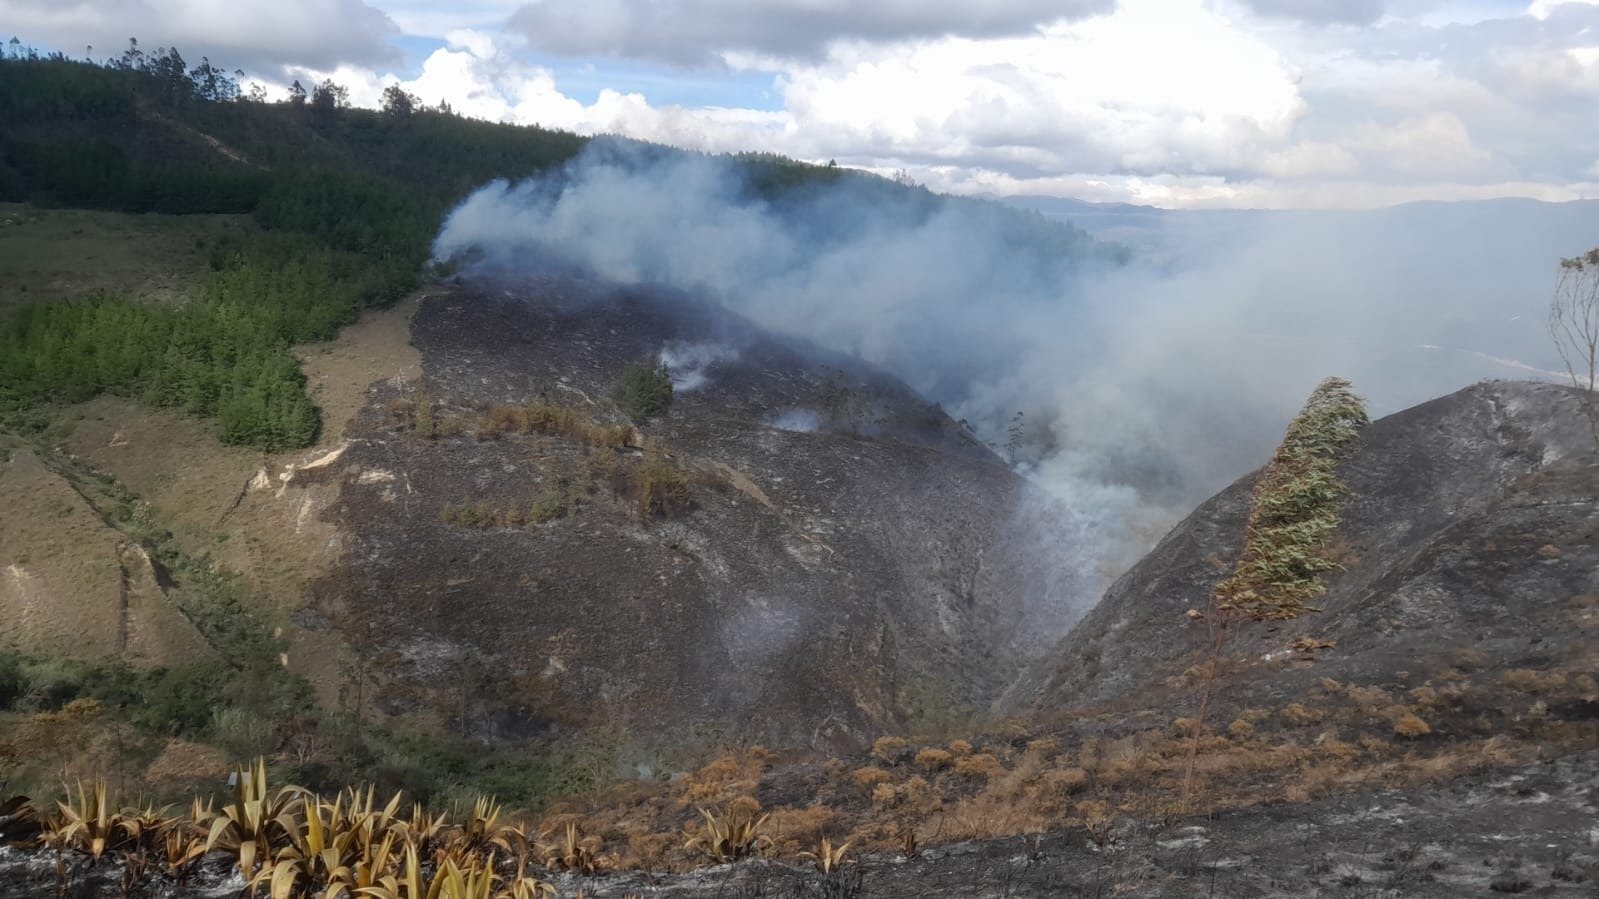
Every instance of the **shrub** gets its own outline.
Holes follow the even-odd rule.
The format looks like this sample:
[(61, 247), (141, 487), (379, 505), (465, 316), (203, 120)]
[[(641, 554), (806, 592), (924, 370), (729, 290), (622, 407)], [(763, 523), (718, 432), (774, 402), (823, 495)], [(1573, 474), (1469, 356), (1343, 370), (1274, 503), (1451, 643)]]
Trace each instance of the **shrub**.
[(954, 760), (952, 754), (945, 750), (934, 748), (925, 748), (915, 755), (915, 764), (931, 773), (935, 773), (949, 768)]
[(1431, 733), (1431, 729), (1424, 720), (1413, 714), (1405, 714), (1397, 720), (1394, 726), (1394, 732), (1397, 736), (1407, 738), (1418, 738)]
[(1255, 726), (1249, 721), (1243, 718), (1238, 718), (1231, 723), (1228, 727), (1228, 734), (1233, 738), (1240, 741), (1245, 741), (1250, 739), (1254, 736), (1255, 730)]
[(672, 403), (673, 391), (669, 370), (664, 364), (638, 363), (624, 369), (613, 391), (613, 398), (617, 405), (625, 414), (634, 419), (646, 418), (664, 411)]
[(957, 758), (954, 763), (953, 770), (957, 776), (973, 778), (992, 778), (1006, 773), (1006, 767), (993, 755), (986, 752)]
[(686, 512), (692, 503), (692, 490), (686, 476), (664, 459), (656, 458), (639, 465), (631, 474), (631, 479), (638, 492), (638, 505), (641, 518), (669, 517)]
[(952, 755), (959, 757), (970, 755), (973, 748), (969, 741), (961, 739), (956, 739), (948, 744), (948, 748)]
[(1042, 738), (1029, 741), (1026, 745), (1026, 752), (1040, 756), (1048, 756), (1058, 751), (1060, 747), (1058, 741), (1050, 738)]
[(1173, 721), (1172, 726), (1174, 734), (1180, 737), (1197, 737), (1201, 731), (1201, 723), (1198, 718), (1179, 717)]
[(532, 523), (542, 524), (564, 516), (567, 512), (566, 498), (560, 490), (547, 487), (535, 500), (528, 512), (528, 518)]
[(1287, 705), (1279, 714), (1284, 720), (1293, 725), (1303, 726), (1320, 722), (1324, 719), (1325, 713), (1318, 709), (1311, 709), (1298, 702)]
[(887, 770), (874, 766), (866, 766), (854, 771), (851, 777), (854, 783), (858, 786), (869, 791), (879, 785), (891, 780), (892, 776)]
[(886, 736), (877, 739), (874, 743), (871, 751), (871, 755), (881, 761), (890, 765), (899, 764), (905, 761), (909, 755), (909, 742), (903, 738), (890, 736)]

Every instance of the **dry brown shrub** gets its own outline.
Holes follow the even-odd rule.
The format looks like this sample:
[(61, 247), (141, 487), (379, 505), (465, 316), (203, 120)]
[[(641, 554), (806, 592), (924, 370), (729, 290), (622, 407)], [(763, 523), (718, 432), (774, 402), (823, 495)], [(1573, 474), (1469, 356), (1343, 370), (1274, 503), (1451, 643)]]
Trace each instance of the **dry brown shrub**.
[(192, 790), (202, 786), (213, 786), (224, 781), (232, 770), (227, 755), (216, 748), (173, 738), (169, 741), (145, 771), (144, 778), (151, 786), (164, 791)]
[(728, 813), (732, 816), (737, 816), (743, 818), (756, 818), (762, 809), (761, 803), (751, 795), (740, 795), (728, 804)]
[(1088, 773), (1079, 768), (1049, 770), (1039, 776), (1028, 791), (1029, 803), (1038, 814), (1056, 819), (1065, 814), (1070, 806), (1070, 798), (1085, 788), (1088, 780)]
[(947, 769), (952, 765), (953, 757), (951, 753), (941, 749), (929, 747), (918, 752), (915, 757), (915, 765), (930, 773), (935, 773)]
[(889, 765), (894, 765), (902, 763), (908, 759), (910, 752), (910, 746), (907, 740), (900, 737), (886, 736), (878, 739), (874, 742), (871, 752), (872, 756)]
[(1027, 743), (1025, 749), (1027, 753), (1047, 758), (1058, 752), (1060, 745), (1057, 740), (1048, 738), (1033, 739)]
[(1362, 748), (1371, 753), (1376, 754), (1386, 751), (1389, 747), (1389, 742), (1370, 734), (1362, 733), (1358, 738), (1358, 742)]
[(1188, 738), (1198, 736), (1201, 729), (1201, 722), (1198, 718), (1179, 717), (1172, 722), (1172, 730), (1177, 736)]
[(1255, 733), (1255, 726), (1249, 721), (1241, 717), (1230, 723), (1227, 729), (1228, 734), (1233, 738), (1240, 741), (1245, 741), (1251, 739)]
[(1279, 716), (1287, 723), (1298, 726), (1305, 726), (1321, 722), (1325, 717), (1325, 712), (1320, 709), (1311, 709), (1300, 703), (1296, 702), (1288, 705), (1279, 712)]
[(642, 519), (661, 517), (672, 517), (687, 512), (693, 503), (693, 491), (687, 477), (666, 458), (653, 458), (633, 468), (628, 475), (637, 494), (638, 513)]
[(1338, 739), (1335, 731), (1328, 731), (1319, 738), (1315, 745), (1316, 755), (1342, 762), (1350, 762), (1360, 757), (1360, 749), (1355, 745)]
[(901, 795), (905, 802), (916, 814), (929, 814), (941, 804), (940, 797), (930, 782), (919, 776), (913, 776), (901, 788)]
[(1583, 609), (1599, 607), (1599, 595), (1593, 594), (1584, 594), (1573, 597), (1570, 601), (1570, 605), (1575, 608)]
[(1390, 691), (1372, 685), (1366, 687), (1349, 685), (1345, 691), (1348, 698), (1353, 705), (1366, 710), (1388, 706), (1394, 702)]
[(1032, 809), (1015, 803), (995, 801), (985, 794), (961, 801), (946, 811), (940, 825), (939, 838), (950, 840), (985, 840), (1045, 831), (1048, 825), (1045, 818)]
[(624, 850), (619, 854), (617, 867), (624, 869), (645, 870), (664, 870), (669, 867), (671, 858), (682, 845), (683, 837), (675, 832), (656, 828), (652, 825), (646, 824), (625, 832)]
[(754, 780), (759, 776), (759, 769), (750, 771), (746, 760), (731, 754), (725, 754), (708, 763), (685, 780), (679, 805), (683, 807), (711, 803), (723, 803), (731, 800), (734, 796), (754, 789)]
[(970, 755), (973, 750), (972, 744), (964, 739), (958, 739), (951, 741), (948, 745), (948, 749), (951, 754), (956, 757), (960, 757)]
[(1241, 712), (1238, 717), (1243, 720), (1252, 724), (1259, 724), (1270, 719), (1273, 715), (1272, 710), (1265, 708), (1249, 708)]
[(1556, 692), (1566, 686), (1566, 676), (1559, 672), (1541, 672), (1529, 669), (1514, 669), (1505, 672), (1502, 676), (1503, 683), (1508, 687), (1520, 692), (1544, 694)]
[(826, 805), (817, 804), (801, 809), (782, 808), (774, 810), (764, 829), (765, 834), (770, 838), (779, 854), (792, 856), (814, 848), (824, 835), (829, 834), (836, 823), (837, 813)]
[(1489, 657), (1484, 651), (1475, 647), (1463, 647), (1452, 651), (1449, 655), (1450, 663), (1453, 667), (1469, 672), (1481, 668), (1488, 663)]
[(1408, 697), (1424, 710), (1430, 710), (1438, 708), (1440, 704), (1439, 692), (1431, 686), (1423, 685), (1408, 691)]
[(1541, 558), (1548, 559), (1557, 559), (1563, 556), (1563, 552), (1561, 548), (1552, 544), (1545, 544), (1538, 549), (1537, 553)]
[(1336, 790), (1345, 779), (1346, 769), (1341, 762), (1324, 762), (1302, 768), (1296, 781), (1287, 785), (1283, 794), (1292, 802), (1299, 803), (1312, 801), (1325, 797)]
[(1109, 804), (1103, 800), (1093, 800), (1079, 803), (1077, 810), (1081, 822), (1091, 841), (1102, 846), (1110, 842), (1112, 836), (1114, 820), (1111, 814)]
[(955, 774), (959, 777), (992, 779), (1005, 774), (1007, 770), (1001, 761), (993, 755), (986, 752), (957, 758), (953, 768)]
[(1404, 738), (1418, 738), (1430, 734), (1431, 730), (1427, 723), (1416, 715), (1407, 713), (1398, 719), (1394, 725), (1394, 732), (1396, 736)]
[(875, 766), (868, 766), (855, 770), (851, 776), (854, 783), (859, 787), (869, 792), (880, 784), (886, 783), (892, 780), (890, 772)]
[(1101, 744), (1099, 738), (1092, 738), (1084, 742), (1078, 752), (1078, 761), (1080, 767), (1089, 771), (1096, 771), (1100, 766), (1102, 761)]
[(892, 807), (898, 803), (900, 796), (899, 791), (890, 783), (881, 783), (872, 789), (871, 796), (874, 806), (880, 810)]

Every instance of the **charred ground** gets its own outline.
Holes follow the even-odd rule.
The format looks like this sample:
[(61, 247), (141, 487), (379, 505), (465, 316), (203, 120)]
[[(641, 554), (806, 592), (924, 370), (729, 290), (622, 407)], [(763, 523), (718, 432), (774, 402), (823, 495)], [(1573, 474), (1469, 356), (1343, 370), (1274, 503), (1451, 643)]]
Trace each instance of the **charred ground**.
[[(887, 728), (959, 720), (983, 709), (1016, 674), (1038, 634), (1064, 627), (1041, 595), (1052, 575), (1026, 556), (1020, 533), (1048, 504), (960, 426), (897, 382), (862, 365), (767, 335), (708, 305), (662, 291), (624, 291), (578, 280), (553, 280), (513, 288), (461, 286), (425, 302), (412, 324), (424, 371), (418, 383), (383, 386), (358, 418), (348, 447), (326, 476), (341, 479), (340, 500), (329, 513), (350, 542), (302, 620), (322, 620), (374, 651), (378, 707), (395, 714), (428, 709), (486, 740), (609, 728), (656, 747), (752, 740), (827, 749), (862, 745)], [(712, 360), (679, 373), (675, 400), (661, 416), (632, 423), (608, 400), (624, 369), (674, 350)], [(555, 431), (526, 422), (527, 409), (577, 418)], [(773, 422), (798, 410), (815, 422), (810, 431), (780, 429)], [(647, 501), (653, 478), (682, 491), (665, 505)], [(485, 692), (462, 678), (490, 677), (498, 687)]]

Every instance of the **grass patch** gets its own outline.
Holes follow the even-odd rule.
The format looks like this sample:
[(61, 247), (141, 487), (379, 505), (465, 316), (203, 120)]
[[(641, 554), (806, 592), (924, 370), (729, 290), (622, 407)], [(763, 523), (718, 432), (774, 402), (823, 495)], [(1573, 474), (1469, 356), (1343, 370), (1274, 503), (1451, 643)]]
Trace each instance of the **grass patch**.
[(635, 420), (649, 417), (665, 411), (673, 401), (673, 388), (667, 365), (644, 362), (632, 365), (624, 369), (613, 390), (613, 399), (624, 414)]
[(630, 470), (630, 480), (637, 493), (638, 511), (642, 519), (673, 517), (686, 512), (692, 505), (693, 493), (689, 480), (685, 474), (663, 458), (653, 458)]
[(19, 204), (0, 204), (0, 230), (0, 317), (21, 304), (38, 301), (49, 302), (107, 293), (126, 294), (140, 301), (175, 302), (186, 296), (206, 270), (211, 248), (232, 231), (250, 227), (245, 217), (229, 215), (142, 215), (84, 210), (40, 209)]

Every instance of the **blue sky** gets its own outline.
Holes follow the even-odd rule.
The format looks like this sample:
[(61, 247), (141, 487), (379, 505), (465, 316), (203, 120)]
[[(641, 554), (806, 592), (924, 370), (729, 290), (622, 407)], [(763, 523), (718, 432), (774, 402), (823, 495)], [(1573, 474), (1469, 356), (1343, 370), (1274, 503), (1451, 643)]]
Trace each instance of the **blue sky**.
[(887, 172), (903, 170), (933, 187), (956, 192), (1063, 196), (1170, 206), (1374, 207), (1413, 200), (1519, 196), (1556, 201), (1599, 194), (1599, 0), (985, 0), (884, 0), (867, 4), (839, 0), (265, 0), (0, 0), (9, 28), (40, 46), (120, 48), (129, 35), (243, 68), (276, 95), (290, 82), (334, 77), (360, 105), (375, 105), (389, 83), (482, 119), (627, 135), (715, 152), (761, 150)]

